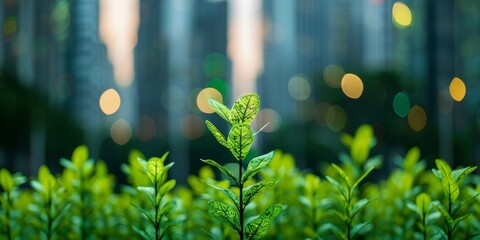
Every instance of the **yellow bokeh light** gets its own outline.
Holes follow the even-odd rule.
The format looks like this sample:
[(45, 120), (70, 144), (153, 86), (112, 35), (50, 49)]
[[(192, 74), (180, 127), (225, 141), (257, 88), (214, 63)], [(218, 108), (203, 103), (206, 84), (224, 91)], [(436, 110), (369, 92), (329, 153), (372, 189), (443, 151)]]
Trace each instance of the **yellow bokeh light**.
[(347, 97), (354, 99), (358, 99), (362, 94), (364, 89), (362, 80), (357, 75), (349, 73), (348, 73), (343, 76), (343, 77), (341, 81), (341, 86), (342, 90)]
[(201, 112), (206, 113), (214, 113), (214, 111), (208, 104), (208, 99), (211, 98), (221, 103), (223, 102), (223, 98), (222, 95), (217, 89), (213, 88), (205, 88), (201, 90), (197, 96), (197, 106)]
[(410, 25), (412, 21), (412, 13), (409, 7), (405, 4), (401, 2), (395, 2), (392, 9), (392, 17), (395, 23), (397, 23), (399, 26), (406, 27)]
[(409, 125), (414, 131), (419, 132), (425, 128), (427, 121), (427, 116), (423, 108), (417, 105), (416, 105), (411, 108), (409, 113), (408, 116), (408, 123)]
[(120, 96), (116, 90), (112, 89), (109, 89), (102, 93), (100, 97), (99, 102), (100, 107), (103, 113), (107, 115), (109, 115), (113, 114), (119, 109), (121, 102)]
[(462, 101), (466, 94), (466, 87), (464, 83), (460, 78), (456, 77), (454, 78), (453, 78), (450, 84), (449, 91), (450, 89), (450, 94), (451, 96), (454, 100), (459, 102)]
[(132, 129), (130, 125), (126, 120), (122, 119), (117, 119), (112, 125), (110, 130), (110, 134), (113, 141), (119, 145), (123, 145), (125, 144), (131, 139), (132, 135)]

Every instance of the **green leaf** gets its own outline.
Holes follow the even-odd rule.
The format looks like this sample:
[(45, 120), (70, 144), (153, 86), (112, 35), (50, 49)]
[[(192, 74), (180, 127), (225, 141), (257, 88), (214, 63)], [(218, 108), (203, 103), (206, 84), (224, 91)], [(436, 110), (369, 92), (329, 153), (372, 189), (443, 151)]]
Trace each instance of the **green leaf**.
[(361, 199), (353, 205), (351, 212), (351, 219), (353, 219), (360, 211), (363, 208), (367, 205), (372, 202), (373, 201), (371, 201), (367, 199)]
[(413, 171), (417, 163), (420, 158), (420, 149), (417, 147), (412, 147), (407, 153), (404, 160), (404, 169), (406, 169), (408, 171)]
[(146, 231), (141, 229), (138, 227), (134, 225), (133, 224), (133, 228), (135, 232), (143, 238), (148, 240), (151, 239), (153, 238), (150, 236), (149, 235)]
[(146, 195), (153, 205), (155, 204), (155, 199), (156, 199), (155, 195), (155, 191), (154, 187), (150, 187), (140, 186), (141, 187), (137, 187), (137, 190), (144, 193)]
[(452, 210), (452, 215), (455, 215), (458, 210), (463, 206), (469, 202), (475, 199), (479, 194), (480, 193), (478, 193), (473, 196), (465, 200), (460, 202), (453, 205)]
[(249, 152), (250, 148), (253, 143), (253, 134), (251, 128), (248, 124), (234, 124), (231, 129), (229, 133), (227, 141), (228, 143), (228, 147), (231, 152), (236, 159), (240, 161), (244, 159)]
[(272, 186), (278, 182), (278, 180), (274, 179), (268, 179), (256, 183), (244, 189), (243, 194), (243, 205), (244, 209), (251, 201), (253, 201), (258, 194), (268, 189)]
[(161, 158), (155, 157), (153, 157), (148, 160), (146, 165), (147, 175), (153, 186), (156, 183), (161, 183), (162, 173), (163, 175), (164, 169), (164, 162), (168, 154), (168, 152), (166, 152)]
[(230, 118), (229, 120), (230, 114), (230, 109), (221, 103), (213, 99), (209, 98), (207, 101), (210, 106), (219, 116), (225, 120), (230, 123)]
[[(428, 194), (424, 193), (420, 193), (416, 198), (416, 205), (419, 211), (421, 211), (421, 213), (428, 213), (428, 208), (431, 202), (431, 199)], [(423, 214), (419, 215), (422, 216)]]
[(350, 180), (348, 176), (347, 175), (344, 170), (337, 165), (332, 163), (332, 167), (336, 170), (340, 177), (346, 185), (348, 188), (349, 189), (351, 188), (350, 184)]
[(0, 184), (4, 191), (7, 192), (11, 192), (15, 186), (11, 174), (8, 170), (3, 168), (3, 169), (0, 170)]
[(475, 170), (478, 167), (474, 166), (476, 167), (467, 167), (460, 169), (453, 170), (452, 175), (453, 175), (453, 179), (458, 185), (463, 179), (463, 178)]
[(245, 230), (246, 239), (249, 240), (258, 239), (264, 236), (267, 232), (270, 225), (274, 220), (280, 213), (284, 207), (280, 204), (276, 204), (272, 206), (271, 206), (264, 211), (257, 217), (251, 221), (246, 225)]
[(175, 179), (171, 179), (163, 184), (160, 188), (158, 192), (158, 196), (161, 198), (166, 194), (171, 191), (174, 187), (176, 183), (176, 181)]
[(437, 158), (436, 163), (437, 167), (440, 172), (441, 176), (441, 181), (443, 190), (446, 197), (452, 202), (453, 202), (458, 198), (459, 194), (459, 188), (456, 182), (454, 181), (453, 176), (451, 169), (448, 164), (444, 161)]
[(226, 188), (222, 188), (217, 186), (213, 184), (211, 184), (205, 181), (202, 181), (205, 183), (213, 188), (214, 188), (223, 192), (228, 198), (232, 200), (232, 201), (238, 209), (239, 203), (239, 199), (238, 195), (234, 193), (231, 189)]
[(344, 186), (339, 183), (339, 182), (332, 178), (328, 176), (325, 176), (325, 177), (330, 183), (334, 185), (343, 197), (344, 202), (341, 204), (346, 204), (347, 198), (348, 200), (347, 191)]
[(73, 153), (72, 154), (72, 161), (75, 166), (79, 169), (81, 169), (83, 165), (84, 165), (88, 158), (89, 152), (88, 154), (88, 149), (85, 145), (81, 145), (74, 149)]
[(220, 144), (228, 148), (228, 144), (227, 141), (223, 135), (210, 121), (206, 120), (205, 122), (207, 127), (209, 130)]
[(252, 177), (265, 166), (268, 165), (273, 158), (274, 154), (274, 151), (269, 152), (269, 153), (256, 157), (251, 160), (250, 161), (245, 172), (242, 177), (242, 181), (240, 182), (244, 183), (250, 179)]
[(150, 215), (150, 214), (147, 213), (147, 211), (138, 206), (133, 203), (129, 203), (133, 206), (147, 218), (152, 225), (155, 225), (155, 221), (154, 220)]
[(355, 239), (356, 235), (369, 224), (371, 223), (369, 222), (364, 222), (366, 223), (361, 223), (357, 224), (352, 228), (351, 233), (352, 239)]
[(452, 230), (462, 221), (471, 216), (471, 214), (466, 214), (466, 215), (458, 217), (458, 218), (454, 220), (454, 222)]
[(352, 158), (355, 162), (359, 164), (363, 164), (367, 159), (369, 155), (370, 149), (370, 145), (373, 138), (373, 128), (369, 125), (364, 124), (359, 127), (356, 132), (351, 146), (351, 154)]
[(209, 204), (209, 209), (208, 213), (223, 222), (229, 224), (232, 228), (238, 232), (240, 232), (240, 227), (239, 222), (240, 224), (238, 213), (234, 207), (228, 204), (215, 200), (210, 200), (208, 204)]
[(202, 161), (210, 165), (215, 167), (221, 171), (225, 176), (229, 177), (235, 182), (238, 184), (238, 177), (226, 168), (221, 165), (215, 161), (210, 159), (206, 160), (201, 159), (201, 161)]
[(358, 178), (351, 188), (351, 192), (353, 192), (358, 185), (369, 175), (369, 173), (373, 171), (374, 169), (374, 167), (372, 167), (365, 172), (363, 174), (360, 178)]
[(259, 96), (254, 93), (250, 93), (252, 94), (247, 94), (243, 96), (235, 102), (230, 112), (229, 121), (232, 125), (240, 123), (243, 124), (250, 124), (258, 112), (260, 107), (260, 103)]
[(55, 178), (51, 173), (48, 167), (44, 165), (43, 165), (39, 168), (38, 175), (38, 181), (46, 188), (50, 191), (53, 190), (54, 187), (56, 183), (56, 179)]
[(450, 215), (442, 206), (438, 205), (436, 205), (436, 208), (441, 212), (445, 219), (450, 230), (453, 230), (455, 223), (451, 216)]

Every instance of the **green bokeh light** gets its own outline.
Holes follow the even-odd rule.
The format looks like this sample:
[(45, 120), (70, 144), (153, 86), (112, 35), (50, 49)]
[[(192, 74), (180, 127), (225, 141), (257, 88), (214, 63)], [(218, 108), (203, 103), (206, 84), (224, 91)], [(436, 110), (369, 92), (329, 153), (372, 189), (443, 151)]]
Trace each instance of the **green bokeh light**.
[(225, 78), (227, 74), (227, 59), (225, 55), (220, 53), (209, 53), (205, 58), (203, 63), (204, 71), (205, 76), (210, 79), (217, 78)]
[(217, 90), (221, 93), (224, 99), (226, 99), (228, 96), (229, 84), (223, 80), (221, 79), (212, 79), (207, 83), (207, 87), (215, 88)]
[(409, 99), (407, 95), (405, 93), (401, 92), (400, 92), (396, 94), (393, 100), (393, 107), (394, 111), (398, 116), (402, 117), (406, 117), (408, 114), (409, 113), (411, 104)]

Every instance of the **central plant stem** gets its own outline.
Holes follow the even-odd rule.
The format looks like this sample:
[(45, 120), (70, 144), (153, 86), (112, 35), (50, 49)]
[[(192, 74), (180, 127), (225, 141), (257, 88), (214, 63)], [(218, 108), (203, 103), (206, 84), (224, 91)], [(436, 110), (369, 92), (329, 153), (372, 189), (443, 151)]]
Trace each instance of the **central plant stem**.
[(243, 192), (242, 173), (242, 160), (240, 160), (239, 169), (239, 212), (240, 230), (239, 234), (240, 236), (240, 240), (243, 240), (244, 238), (244, 225), (243, 218), (244, 213), (243, 202)]

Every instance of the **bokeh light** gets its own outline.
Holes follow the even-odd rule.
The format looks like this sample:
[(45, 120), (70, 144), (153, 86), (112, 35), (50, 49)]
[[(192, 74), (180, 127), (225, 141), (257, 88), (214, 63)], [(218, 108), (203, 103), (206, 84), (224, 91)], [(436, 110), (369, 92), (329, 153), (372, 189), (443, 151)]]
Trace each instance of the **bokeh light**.
[(207, 83), (207, 87), (215, 88), (216, 89), (221, 93), (224, 98), (226, 98), (227, 94), (229, 90), (229, 84), (225, 81), (222, 79), (212, 79)]
[(102, 93), (99, 100), (99, 104), (101, 109), (104, 114), (109, 115), (114, 114), (119, 108), (121, 104), (121, 100), (120, 96), (116, 90), (112, 89), (109, 89)]
[(4, 36), (9, 37), (11, 37), (16, 33), (17, 29), (17, 21), (15, 17), (11, 16), (5, 19), (3, 23), (3, 30)]
[(110, 134), (113, 141), (119, 145), (123, 145), (127, 143), (131, 140), (132, 134), (132, 129), (130, 125), (126, 120), (122, 119), (117, 119), (112, 125), (110, 130)]
[(408, 97), (405, 93), (401, 92), (400, 92), (396, 94), (393, 100), (393, 108), (395, 113), (402, 118), (407, 116), (410, 110), (411, 105), (410, 101)]
[(417, 105), (416, 105), (411, 108), (409, 113), (408, 116), (408, 123), (409, 125), (414, 131), (419, 132), (425, 128), (427, 121), (427, 116), (423, 108)]
[(353, 99), (357, 99), (362, 95), (364, 87), (363, 84), (362, 80), (357, 75), (350, 73), (346, 73), (343, 77), (341, 81), (341, 87), (344, 94), (348, 97)]
[(137, 135), (138, 139), (142, 141), (148, 141), (152, 139), (156, 136), (157, 132), (157, 126), (155, 122), (151, 117), (144, 115), (145, 116), (141, 116), (138, 122)]
[(311, 87), (309, 81), (304, 77), (299, 75), (295, 75), (289, 80), (288, 85), (288, 91), (291, 97), (295, 99), (296, 100), (301, 101), (305, 100), (309, 98), (311, 93)]
[(324, 68), (323, 75), (325, 83), (329, 86), (333, 88), (337, 89), (341, 87), (341, 82), (342, 78), (345, 74), (344, 70), (339, 66), (335, 65), (329, 65)]
[(222, 95), (217, 89), (213, 88), (204, 88), (198, 93), (196, 101), (198, 109), (204, 113), (214, 113), (214, 110), (209, 106), (208, 102), (207, 102), (209, 98), (211, 98), (221, 103), (223, 102), (223, 97)]
[(341, 131), (345, 126), (347, 122), (347, 115), (343, 108), (337, 105), (335, 105), (328, 108), (325, 114), (325, 122), (328, 128), (336, 132)]
[(203, 63), (204, 75), (209, 78), (213, 79), (214, 78), (222, 78), (226, 77), (227, 61), (227, 59), (225, 55), (220, 53), (209, 53), (205, 58)]
[(195, 140), (203, 136), (203, 135), (205, 131), (205, 127), (204, 120), (199, 116), (194, 114), (190, 114), (183, 118), (182, 122), (181, 123), (181, 132), (184, 137), (189, 140)]
[(464, 83), (460, 78), (456, 77), (452, 79), (449, 89), (451, 97), (456, 101), (458, 102), (462, 101), (466, 94), (466, 87)]
[(255, 126), (258, 130), (259, 129), (263, 127), (262, 132), (267, 132), (269, 133), (274, 132), (280, 127), (281, 123), (281, 119), (280, 114), (276, 111), (272, 109), (268, 108), (266, 108), (260, 110), (256, 118), (255, 119)]
[(395, 2), (393, 5), (392, 11), (392, 15), (393, 21), (402, 27), (406, 27), (410, 25), (412, 21), (412, 13), (409, 7), (405, 4), (401, 2)]
[(67, 36), (70, 23), (70, 18), (69, 5), (67, 1), (58, 1), (54, 7), (51, 14), (50, 19), (50, 26), (54, 36), (57, 40), (65, 40)]

